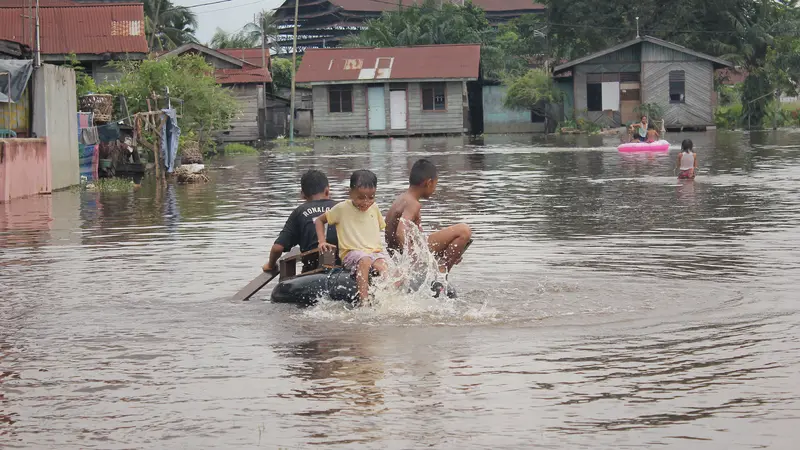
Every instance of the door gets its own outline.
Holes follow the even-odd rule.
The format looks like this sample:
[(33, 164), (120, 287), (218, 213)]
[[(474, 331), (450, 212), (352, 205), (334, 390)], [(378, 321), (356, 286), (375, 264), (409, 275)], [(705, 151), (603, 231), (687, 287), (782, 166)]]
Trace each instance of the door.
[(406, 90), (391, 90), (390, 95), (391, 130), (402, 130), (407, 128), (407, 97)]
[(370, 131), (382, 131), (386, 129), (386, 116), (385, 107), (384, 86), (375, 86), (373, 87), (368, 87), (368, 123)]
[(635, 82), (620, 83), (620, 99), (621, 121), (624, 126), (637, 121), (642, 116), (638, 116), (637, 109), (641, 105), (640, 94), (640, 83)]

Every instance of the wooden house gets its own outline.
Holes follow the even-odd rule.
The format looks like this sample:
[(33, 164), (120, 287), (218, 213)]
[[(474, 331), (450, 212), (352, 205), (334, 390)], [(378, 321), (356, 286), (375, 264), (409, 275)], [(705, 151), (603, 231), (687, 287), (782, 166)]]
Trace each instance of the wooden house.
[(386, 48), (356, 48), (310, 49), (306, 52), (296, 78), (298, 83), (312, 86), (313, 116), (313, 133), (318, 136), (376, 136), (454, 134), (469, 132), (472, 121), (482, 119), (469, 106), (468, 95), (470, 89), (480, 77), (480, 45), (440, 45)]
[(630, 124), (640, 118), (639, 106), (643, 104), (658, 104), (663, 110), (666, 129), (703, 129), (714, 126), (714, 78), (715, 70), (734, 67), (732, 63), (676, 44), (648, 36), (644, 36), (558, 66), (554, 68), (554, 76), (567, 93), (576, 118), (582, 117), (604, 126), (613, 127)]
[[(195, 43), (189, 43), (161, 55), (159, 57), (180, 55), (190, 53), (202, 55), (205, 60), (215, 68), (215, 76), (217, 83), (230, 88), (239, 105), (240, 112), (233, 120), (229, 129), (218, 136), (219, 140), (223, 142), (253, 142), (271, 135), (278, 135), (282, 130), (275, 132), (270, 132), (266, 118), (267, 98), (266, 94), (271, 88), (272, 79), (269, 70), (269, 55), (262, 57), (256, 54), (263, 51), (259, 49), (233, 49), (217, 50)], [(261, 67), (262, 61), (266, 61), (268, 67)]]
[[(72, 54), (98, 83), (117, 80), (120, 72), (108, 62), (126, 60), (144, 60), (149, 50), (145, 34), (144, 8), (142, 4), (133, 2), (121, 3), (110, 2), (84, 3), (68, 0), (54, 1), (41, 1), (39, 8), (41, 62), (58, 65), (70, 62)], [(33, 50), (36, 46), (33, 32), (35, 28), (30, 3), (23, 0), (7, 0), (0, 3), (0, 39), (15, 41)]]

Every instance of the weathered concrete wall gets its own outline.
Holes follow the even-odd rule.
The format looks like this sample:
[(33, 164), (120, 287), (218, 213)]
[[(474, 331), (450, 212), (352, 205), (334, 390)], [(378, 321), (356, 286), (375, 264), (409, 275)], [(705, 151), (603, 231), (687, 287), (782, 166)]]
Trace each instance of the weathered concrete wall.
[(532, 133), (545, 131), (544, 122), (537, 123), (531, 122), (531, 111), (515, 110), (506, 108), (503, 103), (508, 89), (504, 86), (483, 86), (484, 134), (503, 133)]
[(43, 139), (2, 139), (0, 143), (0, 202), (5, 202), (17, 198), (51, 192), (50, 154), (47, 141)]
[(75, 73), (73, 69), (66, 67), (44, 64), (34, 72), (34, 108), (33, 131), (36, 137), (48, 139), (50, 150), (51, 174), (51, 187), (54, 191), (80, 183), (79, 166), (76, 84)]

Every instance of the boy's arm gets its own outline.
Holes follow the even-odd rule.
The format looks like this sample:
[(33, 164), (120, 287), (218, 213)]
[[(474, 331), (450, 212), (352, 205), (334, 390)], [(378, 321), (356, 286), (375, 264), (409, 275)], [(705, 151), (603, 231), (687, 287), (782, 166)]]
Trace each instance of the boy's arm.
[(296, 217), (294, 213), (289, 217), (275, 242), (271, 248), (268, 262), (261, 268), (266, 272), (270, 272), (274, 270), (278, 260), (284, 252), (298, 244), (296, 221)]
[(325, 224), (328, 223), (328, 217), (329, 211), (315, 218), (314, 220), (318, 241), (318, 247), (321, 252), (328, 250), (335, 250), (335, 246), (331, 244), (326, 241)]

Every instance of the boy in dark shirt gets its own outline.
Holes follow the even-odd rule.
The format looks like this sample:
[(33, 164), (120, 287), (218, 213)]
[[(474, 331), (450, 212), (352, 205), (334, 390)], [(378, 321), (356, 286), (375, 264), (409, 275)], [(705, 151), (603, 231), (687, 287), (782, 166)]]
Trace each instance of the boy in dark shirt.
[[(276, 263), (283, 253), (290, 251), (295, 245), (299, 245), (301, 253), (318, 248), (318, 243), (314, 219), (330, 210), (337, 202), (330, 199), (330, 191), (328, 179), (324, 173), (318, 170), (309, 170), (301, 177), (301, 192), (305, 203), (297, 207), (290, 215), (283, 228), (271, 249), (268, 263), (261, 268), (266, 272), (272, 272), (276, 267)], [(338, 245), (335, 227), (328, 226), (326, 242)], [(303, 272), (316, 269), (310, 261), (303, 261)]]

